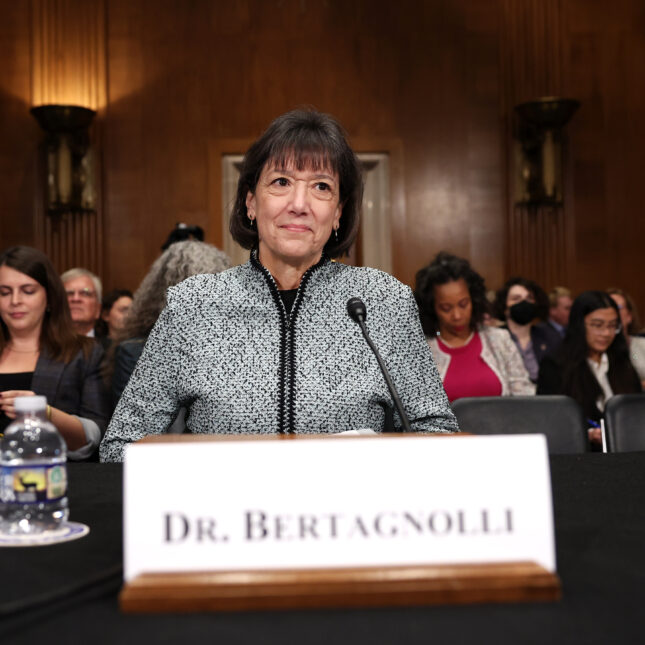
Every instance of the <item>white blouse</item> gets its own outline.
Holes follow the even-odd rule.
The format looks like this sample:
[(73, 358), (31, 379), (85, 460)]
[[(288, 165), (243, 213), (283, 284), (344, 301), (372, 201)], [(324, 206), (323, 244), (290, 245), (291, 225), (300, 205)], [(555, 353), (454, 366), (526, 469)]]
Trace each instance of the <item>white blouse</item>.
[(601, 357), (600, 364), (588, 357), (587, 361), (593, 374), (601, 387), (603, 393), (598, 398), (596, 402), (597, 407), (601, 410), (603, 410), (607, 400), (613, 396), (613, 392), (607, 376), (609, 367), (608, 355), (604, 352)]

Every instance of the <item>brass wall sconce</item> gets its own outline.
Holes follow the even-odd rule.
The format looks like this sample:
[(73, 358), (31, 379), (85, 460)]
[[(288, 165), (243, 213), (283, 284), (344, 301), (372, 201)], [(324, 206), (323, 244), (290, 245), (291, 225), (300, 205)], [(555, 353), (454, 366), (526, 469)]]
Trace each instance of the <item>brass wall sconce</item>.
[(69, 105), (43, 105), (29, 110), (46, 134), (45, 144), (46, 154), (46, 208), (50, 215), (59, 215), (66, 212), (94, 212), (96, 208), (96, 197), (93, 154), (90, 145), (88, 129), (96, 112), (88, 108)]
[(548, 206), (557, 207), (563, 204), (563, 171), (562, 165), (564, 133), (563, 129), (580, 105), (578, 100), (548, 97), (521, 104), (515, 107), (516, 118), (514, 137), (514, 201), (516, 205), (531, 207)]

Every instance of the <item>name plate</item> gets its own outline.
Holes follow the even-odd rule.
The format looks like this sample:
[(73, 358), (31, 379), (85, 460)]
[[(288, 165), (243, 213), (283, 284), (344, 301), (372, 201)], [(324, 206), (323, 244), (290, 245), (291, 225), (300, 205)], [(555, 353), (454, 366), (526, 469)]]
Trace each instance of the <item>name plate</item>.
[(227, 440), (139, 443), (127, 447), (124, 468), (124, 574), (127, 582), (142, 573), (397, 566), (439, 564), (482, 564), (532, 561), (555, 573), (552, 503), (546, 439), (540, 435), (452, 437), (408, 435), (381, 437), (326, 437), (289, 440)]

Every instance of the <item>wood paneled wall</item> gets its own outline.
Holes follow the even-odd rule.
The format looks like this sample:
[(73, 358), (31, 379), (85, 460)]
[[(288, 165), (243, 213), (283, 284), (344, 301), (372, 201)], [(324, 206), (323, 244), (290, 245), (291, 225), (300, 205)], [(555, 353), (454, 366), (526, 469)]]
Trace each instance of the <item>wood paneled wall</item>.
[(563, 17), (567, 41), (564, 72), (567, 93), (583, 103), (569, 127), (571, 183), (574, 223), (573, 240), (576, 260), (571, 279), (572, 284), (578, 288), (622, 286), (635, 297), (641, 312), (645, 311), (645, 282), (643, 278), (645, 231), (642, 151), (645, 144), (645, 82), (645, 2), (622, 0), (610, 3), (579, 1), (564, 3)]
[(508, 276), (518, 275), (533, 278), (548, 289), (556, 285), (569, 285), (571, 273), (570, 267), (575, 263), (575, 248), (572, 242), (572, 194), (566, 194), (563, 207), (548, 207), (528, 208), (514, 204), (513, 185), (513, 164), (514, 106), (541, 97), (567, 97), (563, 82), (563, 52), (564, 44), (562, 0), (503, 0), (501, 7), (500, 62), (503, 90), (501, 101), (502, 114), (506, 128), (507, 238), (506, 272)]
[(52, 216), (45, 211), (42, 188), (44, 174), (41, 163), (37, 178), (35, 213), (36, 238), (34, 243), (46, 252), (58, 270), (63, 271), (73, 267), (85, 267), (101, 275), (105, 274), (103, 251), (103, 208), (100, 196), (101, 160), (101, 122), (106, 104), (107, 84), (106, 74), (105, 7), (103, 0), (31, 0), (31, 104), (35, 106), (50, 104), (80, 105), (98, 111), (98, 122), (92, 127), (91, 138), (95, 151), (95, 170), (99, 193), (96, 212), (67, 212)]
[(106, 76), (105, 7), (104, 0), (30, 0), (31, 14), (31, 99), (32, 105), (55, 104), (79, 105), (100, 111), (106, 105)]
[(19, 243), (34, 244), (36, 235), (35, 210), (36, 175), (37, 171), (35, 151), (40, 138), (39, 127), (29, 113), (31, 102), (30, 14), (28, 4), (3, 1), (0, 6), (0, 246), (4, 247)]
[[(354, 140), (398, 141), (401, 165), (395, 181), (392, 238), (394, 273), (410, 284), (416, 271), (442, 248), (469, 257), (494, 288), (511, 272), (522, 272), (550, 287), (563, 281), (576, 290), (617, 284), (634, 293), (642, 309), (645, 305), (645, 286), (640, 279), (641, 248), (645, 242), (639, 151), (644, 145), (645, 4), (637, 0), (490, 0), (403, 0), (395, 4), (382, 0), (238, 0), (231, 2), (164, 0), (109, 0), (82, 3), (90, 13), (75, 28), (96, 36), (57, 41), (55, 50), (34, 49), (38, 12), (64, 12), (78, 0), (16, 2), (0, 0), (0, 169), (1, 211), (0, 230), (4, 242), (39, 243), (34, 191), (36, 181), (34, 163), (39, 131), (26, 112), (45, 84), (39, 75), (43, 67), (84, 79), (105, 97), (96, 99), (102, 160), (102, 220), (96, 228), (104, 258), (103, 273), (107, 287), (136, 287), (177, 220), (202, 225), (210, 241), (221, 244), (220, 213), (212, 204), (213, 184), (221, 179), (209, 172), (209, 152), (218, 141), (254, 138), (277, 115), (303, 103), (336, 114)], [(559, 213), (539, 213), (531, 220), (511, 206), (509, 150), (513, 104), (548, 94), (576, 97), (583, 104), (568, 127), (566, 206)], [(52, 57), (70, 54), (85, 61), (75, 70)]]
[[(105, 7), (103, 0), (31, 0), (19, 3), (3, 1), (0, 5), (0, 171), (0, 188), (2, 195), (0, 202), (0, 238), (2, 248), (14, 244), (31, 244), (46, 252), (60, 271), (76, 266), (84, 266), (100, 274), (104, 272), (102, 208), (101, 198), (96, 213), (63, 213), (53, 219), (44, 209), (44, 186), (45, 176), (42, 145), (44, 134), (29, 113), (30, 107), (45, 104), (69, 104), (89, 107), (99, 112), (99, 122), (104, 114), (107, 86), (106, 82)], [(92, 128), (92, 141), (97, 151), (97, 173), (100, 181), (101, 123)]]
[(206, 154), (215, 141), (255, 138), (274, 116), (305, 103), (334, 114), (345, 126), (353, 140), (397, 140), (403, 150), (401, 180), (391, 188), (396, 200), (392, 225), (394, 273), (403, 280), (412, 283), (416, 270), (443, 247), (468, 256), (496, 283), (504, 276), (504, 157), (500, 130), (498, 49), (499, 9), (495, 3), (428, 1), (406, 1), (401, 4), (368, 1), (248, 0), (229, 3), (130, 2), (115, 0), (108, 4), (109, 99), (106, 152), (107, 257), (128, 257), (126, 265), (112, 260), (110, 281), (120, 284), (145, 270), (166, 234), (178, 219), (202, 225), (212, 241), (219, 242), (221, 212), (212, 217), (207, 197), (210, 183), (221, 178), (207, 174)]

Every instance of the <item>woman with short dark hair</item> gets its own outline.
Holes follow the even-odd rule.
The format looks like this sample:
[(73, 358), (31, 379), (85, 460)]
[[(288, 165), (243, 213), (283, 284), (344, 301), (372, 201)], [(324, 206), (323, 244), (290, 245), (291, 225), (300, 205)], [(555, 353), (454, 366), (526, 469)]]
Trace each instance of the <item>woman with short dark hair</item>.
[[(574, 300), (565, 337), (557, 354), (552, 357), (545, 357), (540, 366), (537, 390), (538, 394), (563, 394), (573, 397), (580, 405), (591, 426), (595, 427), (601, 418), (607, 400), (615, 394), (641, 392), (639, 377), (630, 362), (626, 342), (621, 325), (618, 308), (610, 295), (601, 291), (585, 291)], [(593, 443), (599, 444), (601, 439), (598, 430), (589, 433)]]
[(13, 246), (0, 254), (0, 433), (15, 416), (14, 401), (19, 396), (45, 395), (48, 402), (47, 416), (55, 424), (67, 445), (70, 459), (87, 459), (95, 452), (105, 428), (109, 414), (107, 395), (101, 378), (100, 367), (103, 351), (93, 340), (77, 334), (73, 327), (64, 286), (48, 258), (38, 250), (24, 246)]
[(497, 293), (495, 303), (496, 317), (506, 322), (506, 326), (521, 355), (522, 359), (531, 379), (535, 384), (538, 376), (539, 364), (545, 356), (554, 352), (561, 342), (561, 335), (549, 325), (535, 324), (539, 321), (546, 321), (548, 314), (549, 303), (548, 296), (540, 286), (535, 281), (519, 277), (511, 277)]
[(259, 244), (259, 233), (252, 207), (249, 212), (248, 198), (255, 193), (268, 162), (276, 169), (291, 168), (291, 172), (301, 172), (306, 169), (315, 174), (319, 171), (331, 170), (337, 177), (334, 198), (334, 202), (340, 209), (333, 223), (333, 234), (324, 242), (323, 251), (328, 258), (338, 258), (345, 254), (351, 247), (356, 238), (358, 231), (363, 190), (362, 176), (358, 160), (346, 141), (344, 131), (331, 116), (311, 110), (296, 110), (283, 115), (274, 121), (265, 132), (249, 149), (244, 157), (230, 222), (230, 234), (242, 247), (251, 250)]
[(101, 457), (107, 461), (121, 460), (124, 445), (147, 434), (166, 432), (180, 405), (188, 408), (187, 430), (202, 433), (331, 433), (364, 428), (382, 431), (394, 403), (375, 359), (347, 310), (347, 301), (355, 296), (366, 302), (368, 328), (391, 373), (413, 430), (440, 432), (458, 430), (420, 327), (416, 304), (409, 288), (382, 272), (329, 261), (349, 250), (357, 234), (362, 190), (360, 167), (341, 127), (332, 117), (313, 111), (298, 110), (278, 117), (250, 148), (243, 162), (230, 227), (233, 238), (252, 252), (247, 263), (217, 275), (196, 276), (169, 290), (168, 303), (149, 337), (140, 360), (120, 400), (102, 446)]
[(428, 266), (418, 272), (416, 277), (415, 294), (419, 307), (423, 328), (450, 401), (464, 397), (534, 394), (534, 387), (530, 382), (519, 353), (507, 331), (484, 325), (484, 319), (488, 311), (484, 280), (470, 265), (468, 261), (446, 252), (440, 252)]

